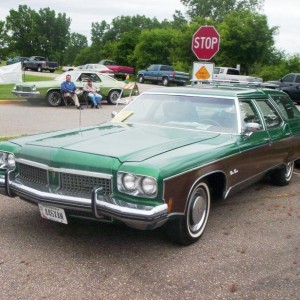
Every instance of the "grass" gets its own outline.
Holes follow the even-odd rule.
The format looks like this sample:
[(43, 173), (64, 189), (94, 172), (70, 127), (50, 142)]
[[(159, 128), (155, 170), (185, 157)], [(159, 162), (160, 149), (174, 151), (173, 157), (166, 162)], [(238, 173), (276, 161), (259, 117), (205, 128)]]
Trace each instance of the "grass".
[[(12, 90), (14, 86), (14, 84), (0, 84), (0, 100), (14, 100), (21, 99), (11, 93)], [(53, 80), (53, 78), (44, 76), (29, 75), (27, 74), (23, 77), (23, 81), (29, 82), (38, 81), (44, 81)]]
[(0, 136), (0, 142), (6, 141), (9, 140), (23, 136), (21, 135), (15, 135), (13, 136)]

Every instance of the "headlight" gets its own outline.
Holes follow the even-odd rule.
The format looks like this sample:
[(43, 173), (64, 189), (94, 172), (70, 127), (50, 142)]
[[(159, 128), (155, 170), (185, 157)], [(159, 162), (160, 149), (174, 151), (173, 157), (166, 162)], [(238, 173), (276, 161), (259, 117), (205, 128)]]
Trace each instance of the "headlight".
[(118, 188), (119, 191), (134, 196), (138, 196), (150, 198), (154, 198), (156, 196), (157, 192), (157, 181), (152, 177), (135, 174), (129, 173), (118, 172), (117, 184)]
[(133, 191), (135, 188), (135, 184), (136, 180), (134, 175), (132, 174), (125, 174), (123, 178), (123, 182), (125, 189), (130, 190), (128, 191)]
[(157, 187), (156, 180), (154, 178), (146, 177), (142, 180), (142, 188), (144, 192), (148, 195), (152, 195), (156, 193), (157, 189)]
[(14, 169), (15, 167), (15, 158), (13, 154), (11, 153), (4, 152), (0, 152), (0, 168), (9, 169)]
[(15, 156), (13, 154), (9, 153), (7, 156), (7, 162), (8, 168), (12, 169), (15, 168)]

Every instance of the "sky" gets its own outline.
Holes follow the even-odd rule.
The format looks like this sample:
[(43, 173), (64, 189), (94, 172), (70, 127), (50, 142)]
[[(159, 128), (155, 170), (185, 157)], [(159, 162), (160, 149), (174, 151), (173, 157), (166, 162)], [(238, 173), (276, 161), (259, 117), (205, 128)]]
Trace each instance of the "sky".
[[(26, 4), (30, 8), (37, 11), (41, 8), (49, 7), (59, 13), (64, 13), (72, 19), (71, 26), (71, 31), (82, 34), (90, 38), (91, 26), (92, 22), (100, 22), (104, 20), (109, 23), (115, 18), (122, 15), (126, 16), (143, 15), (150, 18), (156, 18), (161, 21), (165, 19), (171, 20), (175, 10), (179, 10), (185, 15), (185, 8), (179, 0), (113, 0), (109, 1), (105, 0), (88, 0), (88, 2), (76, 0), (71, 1), (53, 0), (46, 1), (40, 0), (28, 0), (24, 1), (10, 0), (0, 0), (0, 20), (4, 20), (8, 16), (11, 9), (18, 10), (18, 6)], [(298, 33), (300, 26), (300, 19), (299, 14), (300, 4), (300, 0), (286, 0), (286, 2), (281, 0), (265, 0), (265, 4), (261, 13), (267, 15), (269, 27), (278, 26), (278, 35), (275, 36), (275, 45), (277, 49), (283, 50), (288, 54), (300, 54), (300, 40), (298, 37)], [(222, 36), (221, 41), (220, 47), (222, 47)]]

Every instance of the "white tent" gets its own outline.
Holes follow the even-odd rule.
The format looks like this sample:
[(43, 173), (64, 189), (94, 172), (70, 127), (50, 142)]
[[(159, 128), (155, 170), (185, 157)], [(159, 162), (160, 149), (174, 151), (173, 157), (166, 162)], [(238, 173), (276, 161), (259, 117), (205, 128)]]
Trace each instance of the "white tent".
[(0, 68), (0, 84), (5, 84), (22, 82), (22, 73), (21, 62), (1, 67)]

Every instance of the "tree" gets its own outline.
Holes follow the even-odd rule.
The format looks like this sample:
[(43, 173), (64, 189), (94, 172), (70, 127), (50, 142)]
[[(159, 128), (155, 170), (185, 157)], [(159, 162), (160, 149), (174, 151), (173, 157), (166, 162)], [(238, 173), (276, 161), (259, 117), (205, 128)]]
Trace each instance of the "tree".
[(146, 67), (150, 64), (156, 63), (165, 64), (172, 64), (170, 57), (170, 50), (173, 48), (174, 42), (179, 31), (175, 29), (153, 29), (151, 30), (143, 30), (139, 38), (139, 41), (135, 48), (134, 53), (134, 57), (135, 63), (137, 68), (142, 68)]
[(221, 45), (219, 53), (215, 57), (215, 61), (219, 64), (229, 66), (233, 66), (240, 64), (243, 72), (247, 74), (252, 73), (256, 64), (265, 63), (270, 55), (271, 55), (274, 48), (274, 41), (273, 36), (277, 29), (276, 27), (270, 28), (268, 27), (267, 16), (245, 10), (241, 10), (239, 11), (235, 11), (228, 13), (222, 22), (217, 27), (219, 33), (221, 37)]
[(191, 18), (198, 17), (202, 17), (207, 19), (211, 19), (215, 21), (219, 21), (223, 19), (227, 13), (237, 10), (246, 9), (253, 11), (259, 10), (262, 6), (265, 0), (180, 0), (182, 4), (187, 7), (187, 13)]
[(6, 19), (6, 24), (10, 37), (10, 50), (17, 52), (24, 56), (38, 55), (50, 57), (59, 61), (62, 62), (63, 54), (68, 43), (71, 20), (67, 18), (65, 13), (58, 13), (57, 16), (55, 11), (48, 8), (40, 9), (38, 13), (24, 5), (19, 5), (18, 11), (12, 9)]
[(67, 48), (66, 48), (63, 61), (63, 64), (68, 65), (72, 65), (78, 53), (79, 54), (82, 48), (83, 49), (84, 49), (88, 47), (87, 37), (81, 34), (77, 33), (71, 33)]
[(32, 29), (34, 20), (37, 13), (26, 5), (20, 5), (17, 11), (12, 9), (10, 10), (9, 14), (6, 18), (6, 26), (9, 33), (9, 45), (10, 51), (17, 53), (23, 56), (31, 56), (35, 49), (33, 42), (35, 38)]
[(0, 21), (0, 59), (7, 56), (8, 52), (7, 47), (8, 47), (7, 42), (8, 37), (6, 28), (5, 27), (5, 23), (4, 21)]

